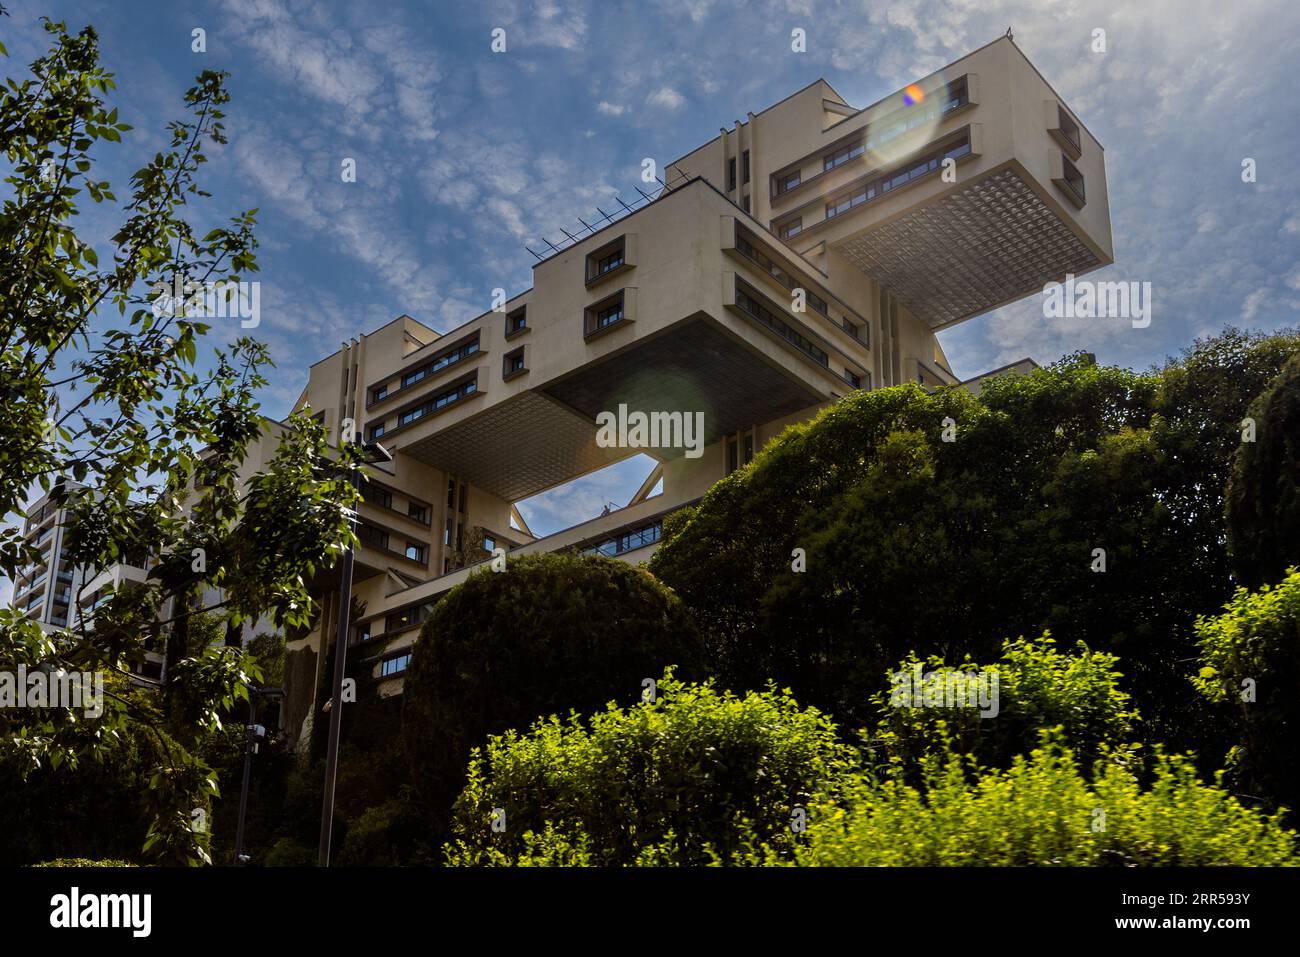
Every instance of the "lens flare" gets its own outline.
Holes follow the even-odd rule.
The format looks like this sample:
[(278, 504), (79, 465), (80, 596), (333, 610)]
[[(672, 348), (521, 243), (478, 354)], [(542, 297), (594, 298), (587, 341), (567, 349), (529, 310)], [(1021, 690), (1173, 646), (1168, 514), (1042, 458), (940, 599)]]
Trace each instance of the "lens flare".
[(903, 98), (906, 105), (911, 106), (923, 101), (925, 95), (923, 90), (915, 84), (911, 84), (905, 88)]

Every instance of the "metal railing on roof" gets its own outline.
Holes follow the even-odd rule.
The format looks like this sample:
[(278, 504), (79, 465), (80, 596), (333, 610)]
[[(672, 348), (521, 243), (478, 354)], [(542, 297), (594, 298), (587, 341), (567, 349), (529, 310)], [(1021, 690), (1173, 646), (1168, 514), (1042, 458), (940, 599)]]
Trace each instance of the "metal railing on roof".
[(635, 187), (639, 195), (629, 203), (616, 193), (613, 199), (620, 205), (609, 213), (598, 206), (594, 207), (600, 218), (594, 218), (591, 224), (580, 217), (575, 217), (580, 225), (575, 231), (559, 228), (564, 238), (555, 243), (543, 236), (542, 241), (547, 248), (540, 253), (525, 244), (525, 248), (540, 262), (545, 260), (586, 239), (665, 195), (670, 189), (670, 183), (677, 187), (692, 178), (677, 168), (675, 177), (671, 176), (668, 182), (656, 177), (657, 188), (648, 193), (639, 187)]

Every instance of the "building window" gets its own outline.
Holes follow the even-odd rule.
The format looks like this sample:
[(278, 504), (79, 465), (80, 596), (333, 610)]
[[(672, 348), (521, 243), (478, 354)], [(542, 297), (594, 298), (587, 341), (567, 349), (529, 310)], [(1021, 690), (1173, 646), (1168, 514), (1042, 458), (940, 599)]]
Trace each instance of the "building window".
[(406, 558), (424, 564), (426, 563), (426, 546), (421, 544), (408, 541), (404, 553)]
[(791, 326), (773, 311), (760, 301), (737, 281), (736, 296), (736, 306), (791, 344), (797, 349), (823, 366), (828, 366), (828, 354), (809, 339)]
[(517, 334), (527, 329), (526, 306), (522, 306), (507, 314), (506, 319), (506, 336), (509, 337)]
[(432, 612), (435, 603), (430, 603), (409, 607), (387, 615), (385, 622), (385, 635), (393, 634), (419, 625), (426, 621)]
[(593, 305), (585, 311), (584, 320), (584, 335), (589, 337), (618, 323), (625, 319), (624, 301), (624, 293), (621, 291), (615, 295)]
[(875, 200), (881, 195), (938, 170), (946, 158), (956, 159), (971, 153), (969, 135), (965, 133), (960, 140), (934, 150), (889, 173), (873, 177), (859, 184), (850, 191), (828, 200), (825, 209), (825, 217), (829, 220), (853, 208)]
[(386, 428), (386, 422), (380, 422), (370, 426), (368, 433), (368, 440), (373, 442), (384, 435)]
[(401, 412), (398, 417), (398, 426), (404, 426), (434, 412), (438, 411), (476, 392), (476, 383), (474, 379), (470, 379), (441, 392), (419, 405)]
[(368, 622), (357, 625), (354, 630), (353, 644), (361, 644), (370, 641), (372, 637), (371, 632), (371, 623)]
[(728, 159), (728, 173), (727, 180), (728, 184), (727, 188), (729, 192), (736, 189), (737, 181), (737, 162), (735, 157)]
[(1086, 201), (1084, 179), (1083, 175), (1073, 163), (1067, 158), (1062, 155), (1063, 173), (1063, 179), (1069, 190), (1075, 194), (1080, 202)]
[(778, 235), (783, 239), (789, 239), (799, 234), (802, 230), (802, 218), (798, 217), (780, 224), (778, 228)]
[(371, 504), (390, 509), (392, 508), (392, 493), (387, 489), (367, 483), (365, 490), (364, 501)]
[(866, 149), (864, 140), (857, 143), (845, 146), (823, 157), (823, 171), (829, 171), (846, 163), (850, 160), (863, 155)]
[(525, 363), (525, 349), (521, 347), (503, 355), (503, 378), (507, 380), (527, 371)]
[(393, 657), (385, 658), (381, 664), (381, 677), (390, 677), (405, 671), (409, 664), (411, 659), (411, 654), (408, 652)]
[(631, 264), (627, 260), (626, 236), (621, 236), (616, 240), (592, 252), (586, 259), (586, 281), (589, 285)]
[(857, 389), (861, 389), (861, 380), (860, 376), (850, 370), (846, 369), (844, 375), (845, 379), (852, 388)]
[(752, 431), (745, 433), (744, 440), (744, 463), (748, 464), (753, 461), (755, 448), (754, 447), (754, 436)]
[(747, 185), (750, 181), (750, 150), (744, 150), (742, 154), (742, 183)]
[(801, 170), (797, 169), (778, 175), (775, 179), (775, 194), (779, 196), (792, 190), (799, 186), (801, 182)]
[[(473, 337), (462, 342), (439, 354), (429, 362), (402, 374), (400, 389), (408, 388), (450, 366), (460, 362), (479, 352), (479, 336), (476, 332)], [(376, 402), (388, 396), (387, 385), (372, 391), (371, 402)]]
[(1072, 148), (1075, 158), (1081, 154), (1081, 139), (1079, 126), (1067, 112), (1063, 106), (1057, 103), (1057, 126), (1054, 132)]
[(735, 249), (772, 276), (787, 289), (792, 291), (798, 288), (804, 289), (806, 304), (818, 313), (829, 318), (827, 302), (819, 296), (809, 290), (762, 250), (747, 231), (738, 228), (736, 232)]
[(729, 474), (737, 470), (739, 466), (738, 447), (738, 442), (735, 436), (729, 436), (726, 441), (727, 457), (727, 473)]
[(425, 525), (429, 525), (429, 510), (428, 506), (414, 501), (408, 501), (408, 517)]
[(742, 198), (742, 209), (747, 213), (751, 213), (751, 202), (750, 197), (747, 195)]
[(484, 550), (489, 553), (494, 552), (496, 546), (495, 541), (492, 537), (484, 536)]
[(608, 557), (613, 557), (654, 544), (660, 540), (662, 533), (662, 521), (656, 521), (647, 525), (626, 532), (582, 550), (582, 555), (602, 555)]
[(858, 326), (846, 318), (842, 318), (841, 323), (843, 328), (849, 335), (855, 339), (859, 339), (860, 334)]

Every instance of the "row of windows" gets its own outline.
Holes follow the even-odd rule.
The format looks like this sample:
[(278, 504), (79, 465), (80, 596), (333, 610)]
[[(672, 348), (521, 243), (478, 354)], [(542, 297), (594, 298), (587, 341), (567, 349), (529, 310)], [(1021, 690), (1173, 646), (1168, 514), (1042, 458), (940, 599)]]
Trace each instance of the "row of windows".
[[(389, 489), (368, 481), (363, 488), (363, 498), (366, 503), (378, 506), (395, 511), (401, 511), (395, 508), (393, 494)], [(429, 505), (410, 498), (407, 502), (406, 513), (408, 517), (418, 522), (428, 525), (430, 518)]]
[[(750, 236), (738, 227), (735, 241), (736, 249), (764, 269), (788, 289), (804, 288), (800, 283), (752, 242)], [(806, 302), (812, 309), (829, 318), (828, 305), (823, 299), (805, 288)]]
[[(401, 379), (400, 388), (405, 389), (440, 371), (479, 352), (479, 338), (476, 333), (473, 338), (452, 349), (440, 354), (427, 363), (404, 374)], [(371, 402), (380, 402), (390, 394), (388, 383), (372, 389)]]
[(472, 378), (443, 391), (432, 397), (420, 405), (407, 410), (401, 413), (398, 418), (398, 426), (404, 426), (424, 416), (431, 414), (476, 392), (476, 380)]
[(423, 564), (427, 564), (428, 552), (428, 545), (420, 542), (406, 540), (404, 546), (400, 552), (392, 546), (390, 534), (385, 530), (362, 521), (357, 529), (357, 536), (362, 545), (379, 550), (396, 552), (413, 561)]
[(400, 673), (406, 670), (409, 665), (412, 655), (408, 652), (397, 656), (384, 659), (381, 664), (381, 677), (389, 677)]
[[(891, 114), (868, 126), (865, 135), (860, 139), (840, 147), (822, 156), (822, 171), (827, 172), (863, 155), (869, 150), (876, 150), (909, 131), (933, 122), (964, 105), (968, 102), (967, 78), (963, 77), (950, 83), (943, 89), (922, 102)], [(778, 175), (774, 181), (774, 193), (778, 196), (798, 187), (802, 182), (800, 169), (794, 169)]]
[(744, 311), (776, 333), (823, 366), (829, 365), (829, 358), (827, 353), (792, 327), (758, 300), (743, 289), (737, 281), (736, 298), (736, 305)]
[(970, 153), (969, 137), (964, 137), (960, 143), (931, 153), (911, 162), (899, 170), (874, 178), (857, 187), (852, 192), (827, 202), (825, 210), (825, 218), (830, 219), (876, 198), (913, 180), (918, 179), (938, 169), (944, 159), (955, 159)]
[(657, 543), (662, 535), (662, 521), (655, 521), (649, 525), (627, 532), (596, 545), (582, 550), (582, 555), (598, 555), (613, 557)]

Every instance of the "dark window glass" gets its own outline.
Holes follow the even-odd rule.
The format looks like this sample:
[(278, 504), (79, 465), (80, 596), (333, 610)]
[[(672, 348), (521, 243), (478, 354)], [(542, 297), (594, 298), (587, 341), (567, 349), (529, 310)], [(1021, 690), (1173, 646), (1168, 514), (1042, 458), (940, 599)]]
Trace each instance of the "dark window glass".
[(736, 189), (736, 160), (733, 156), (728, 162), (728, 191)]
[(750, 150), (745, 150), (742, 154), (742, 183), (747, 184), (750, 182)]

